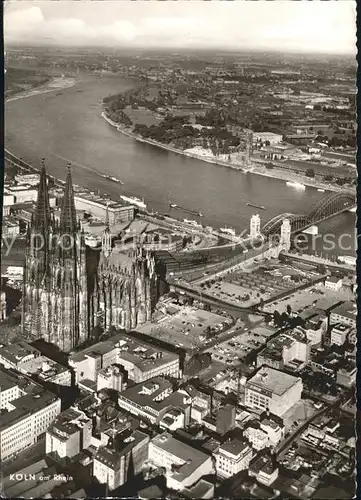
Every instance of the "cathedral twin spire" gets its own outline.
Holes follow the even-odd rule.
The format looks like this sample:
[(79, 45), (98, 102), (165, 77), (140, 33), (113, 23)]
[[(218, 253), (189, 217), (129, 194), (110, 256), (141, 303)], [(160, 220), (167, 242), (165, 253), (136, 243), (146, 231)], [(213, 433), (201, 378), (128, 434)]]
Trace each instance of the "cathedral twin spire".
[(62, 234), (74, 234), (77, 230), (77, 223), (73, 187), (71, 173), (71, 165), (69, 162), (67, 165), (68, 172), (67, 172), (65, 189), (64, 194), (61, 210), (60, 225), (60, 229)]
[(108, 201), (107, 204), (106, 209), (106, 213), (105, 228), (102, 237), (102, 252), (107, 259), (110, 255), (112, 250), (112, 236), (110, 230), (109, 220), (109, 216)]
[[(32, 222), (32, 227), (35, 231), (39, 231), (45, 234), (49, 233), (51, 226), (51, 217), (47, 179), (45, 164), (45, 160), (43, 157), (42, 162), (37, 200)], [(68, 169), (65, 186), (64, 195), (61, 208), (60, 225), (61, 234), (72, 234), (76, 232), (78, 228), (77, 223), (74, 195), (71, 173), (70, 162), (67, 166)]]
[(43, 157), (42, 162), (40, 177), (40, 184), (39, 182), (37, 201), (35, 211), (33, 216), (32, 227), (35, 231), (38, 231), (45, 235), (49, 232), (51, 222), (50, 209), (49, 196), (47, 182), (47, 178), (45, 166), (45, 160)]

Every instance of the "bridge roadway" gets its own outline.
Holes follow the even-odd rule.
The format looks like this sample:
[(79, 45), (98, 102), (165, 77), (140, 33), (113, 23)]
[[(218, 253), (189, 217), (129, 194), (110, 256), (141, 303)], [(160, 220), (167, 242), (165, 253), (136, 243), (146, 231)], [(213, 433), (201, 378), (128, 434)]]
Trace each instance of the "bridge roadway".
[(279, 233), (283, 220), (288, 219), (291, 224), (291, 235), (303, 231), (312, 225), (316, 224), (316, 225), (341, 213), (353, 209), (356, 205), (356, 198), (355, 193), (351, 193), (347, 191), (342, 191), (344, 192), (333, 193), (322, 198), (313, 211), (307, 214), (300, 214), (286, 213), (277, 215), (263, 225), (261, 231), (266, 237)]
[(311, 255), (306, 254), (300, 255), (284, 252), (283, 254), (290, 260), (307, 263), (308, 264), (319, 265), (323, 265), (327, 268), (337, 271), (345, 271), (349, 273), (356, 273), (356, 266), (353, 266), (345, 264), (341, 264), (325, 259)]

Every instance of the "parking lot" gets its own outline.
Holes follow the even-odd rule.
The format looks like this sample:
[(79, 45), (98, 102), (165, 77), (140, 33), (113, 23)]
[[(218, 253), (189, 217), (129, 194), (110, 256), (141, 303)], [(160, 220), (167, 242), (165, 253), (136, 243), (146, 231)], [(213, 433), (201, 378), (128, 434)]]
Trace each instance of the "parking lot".
[(275, 309), (281, 314), (287, 310), (287, 306), (289, 305), (294, 313), (300, 313), (310, 308), (315, 307), (322, 309), (327, 309), (341, 301), (346, 300), (349, 296), (348, 292), (342, 290), (334, 291), (328, 289), (326, 290), (322, 282), (315, 285), (310, 285), (310, 287), (300, 291), (298, 291), (282, 299), (270, 303), (264, 306), (263, 311), (273, 313)]
[(265, 344), (268, 337), (275, 333), (276, 329), (265, 325), (259, 325), (261, 326), (256, 326), (250, 329), (245, 329), (238, 335), (230, 340), (227, 341), (210, 348), (207, 352), (211, 354), (213, 359), (223, 363), (230, 367), (237, 364), (241, 361), (253, 350)]
[(187, 350), (204, 347), (206, 342), (211, 342), (211, 337), (222, 331), (231, 328), (232, 320), (214, 313), (195, 308), (188, 306), (184, 306), (180, 311), (173, 315), (165, 315), (159, 320), (157, 324), (147, 324), (142, 326), (137, 329), (138, 331), (167, 342)]
[(295, 265), (283, 264), (276, 260), (273, 260), (263, 263), (251, 271), (247, 272), (243, 270), (231, 273), (222, 278), (214, 279), (200, 285), (204, 291), (222, 300), (245, 307), (249, 307), (259, 303), (262, 298), (265, 301), (275, 298), (288, 291), (291, 293), (298, 287), (319, 277), (320, 275), (311, 269), (301, 263)]

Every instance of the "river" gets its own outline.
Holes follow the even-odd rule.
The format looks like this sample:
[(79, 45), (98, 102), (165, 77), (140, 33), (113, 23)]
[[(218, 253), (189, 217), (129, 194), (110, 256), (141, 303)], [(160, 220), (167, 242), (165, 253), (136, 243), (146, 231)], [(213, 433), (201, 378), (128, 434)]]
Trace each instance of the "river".
[[(64, 180), (67, 160), (72, 162), (73, 182), (90, 189), (108, 193), (116, 199), (121, 194), (134, 195), (144, 198), (149, 208), (161, 212), (169, 212), (169, 201), (204, 214), (202, 222), (218, 228), (227, 225), (239, 232), (249, 226), (249, 217), (258, 210), (247, 206), (247, 202), (265, 206), (266, 210), (259, 211), (263, 222), (283, 212), (302, 213), (310, 212), (324, 194), (311, 187), (302, 192), (286, 185), (285, 181), (249, 174), (245, 174), (220, 166), (185, 157), (135, 140), (120, 133), (112, 127), (100, 116), (102, 110), (99, 101), (105, 96), (130, 89), (135, 84), (117, 76), (98, 76), (83, 73), (73, 87), (17, 100), (7, 103), (5, 113), (5, 147), (33, 165), (40, 165), (40, 158), (45, 157), (49, 173)], [(321, 225), (321, 231), (336, 232), (343, 231), (354, 232), (355, 214), (346, 213)], [(101, 177), (98, 172), (120, 177), (124, 182), (124, 187)], [(172, 214), (182, 218), (191, 218), (189, 214), (173, 211)], [(336, 253), (352, 254), (353, 248)]]

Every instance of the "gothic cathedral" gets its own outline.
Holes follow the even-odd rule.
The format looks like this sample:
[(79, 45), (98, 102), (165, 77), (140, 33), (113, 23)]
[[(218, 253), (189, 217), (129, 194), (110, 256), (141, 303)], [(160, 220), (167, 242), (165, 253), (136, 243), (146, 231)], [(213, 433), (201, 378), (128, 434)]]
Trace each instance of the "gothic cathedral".
[(103, 234), (100, 254), (97, 258), (96, 272), (90, 276), (87, 264), (88, 250), (85, 245), (84, 235), (76, 217), (73, 188), (70, 169), (68, 169), (59, 222), (51, 215), (46, 173), (44, 163), (41, 170), (37, 202), (28, 233), (28, 240), (24, 270), (23, 311), (23, 332), (35, 339), (40, 338), (57, 345), (60, 349), (66, 352), (81, 344), (88, 339), (92, 328), (97, 325), (102, 326), (105, 330), (112, 326), (130, 330), (150, 319), (153, 308), (157, 286), (154, 257), (140, 248), (125, 252), (112, 247), (112, 239), (108, 223)]

